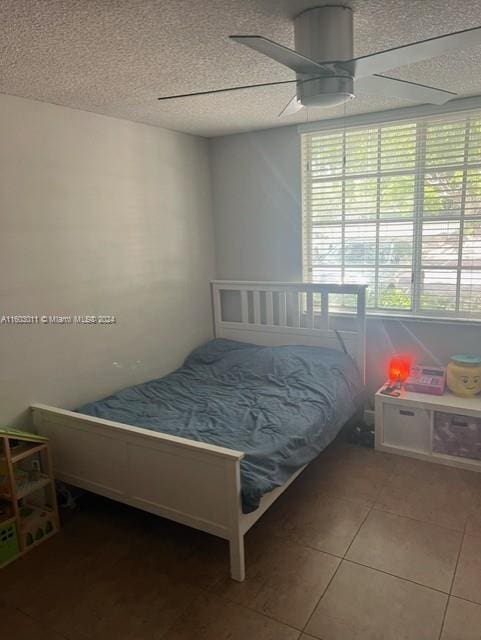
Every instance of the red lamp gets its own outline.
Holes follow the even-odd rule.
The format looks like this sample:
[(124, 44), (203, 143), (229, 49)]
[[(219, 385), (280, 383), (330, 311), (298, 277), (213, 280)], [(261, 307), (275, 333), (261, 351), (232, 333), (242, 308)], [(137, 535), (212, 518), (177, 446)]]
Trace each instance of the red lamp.
[(397, 384), (398, 388), (409, 376), (412, 362), (409, 356), (401, 354), (394, 354), (389, 361), (388, 373), (388, 377), (392, 385)]

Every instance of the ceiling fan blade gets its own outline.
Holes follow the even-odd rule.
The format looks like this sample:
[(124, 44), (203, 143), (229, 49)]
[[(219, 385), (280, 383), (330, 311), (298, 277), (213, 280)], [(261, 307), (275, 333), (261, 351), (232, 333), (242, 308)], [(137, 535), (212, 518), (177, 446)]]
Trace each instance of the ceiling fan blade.
[(279, 114), (279, 117), (290, 115), (296, 113), (304, 108), (304, 106), (298, 99), (296, 94), (293, 97)]
[(231, 35), (229, 38), (253, 49), (288, 67), (297, 73), (304, 74), (314, 74), (318, 75), (321, 73), (328, 75), (333, 75), (333, 71), (328, 67), (324, 66), (297, 52), (289, 48), (261, 36), (237, 35)]
[(481, 45), (481, 26), (440, 36), (394, 48), (355, 59), (346, 63), (339, 63), (335, 66), (351, 71), (355, 77), (362, 77), (382, 73), (391, 69), (439, 56), (453, 50), (467, 48)]
[(273, 82), (255, 84), (251, 85), (247, 85), (225, 88), (182, 94), (173, 95), (169, 96), (165, 96), (157, 98), (159, 101), (190, 97), (226, 92), (233, 91), (242, 90), (261, 87), (265, 87), (279, 85), (290, 84), (298, 82), (295, 78), (291, 80), (288, 80)]
[(354, 85), (357, 94), (357, 91), (375, 95), (403, 98), (414, 102), (421, 103), (443, 104), (458, 95), (452, 92), (423, 85), (379, 75), (375, 75), (355, 80)]

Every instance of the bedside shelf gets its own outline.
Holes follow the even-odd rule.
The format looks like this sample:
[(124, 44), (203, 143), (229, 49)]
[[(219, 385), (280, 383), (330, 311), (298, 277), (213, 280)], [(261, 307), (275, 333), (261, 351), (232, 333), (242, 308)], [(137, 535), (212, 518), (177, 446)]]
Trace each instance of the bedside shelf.
[(378, 450), (468, 469), (481, 472), (481, 397), (463, 398), (448, 392), (440, 396), (402, 391), (398, 398), (382, 394), (380, 388), (375, 397), (375, 446)]

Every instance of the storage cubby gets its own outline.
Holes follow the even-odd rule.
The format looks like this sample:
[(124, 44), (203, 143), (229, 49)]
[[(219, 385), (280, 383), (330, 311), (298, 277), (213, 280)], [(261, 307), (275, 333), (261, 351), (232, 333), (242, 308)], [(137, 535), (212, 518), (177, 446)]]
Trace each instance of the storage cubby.
[(430, 452), (430, 412), (423, 408), (411, 407), (400, 403), (398, 404), (386, 405), (384, 412), (384, 441), (394, 446), (408, 449), (420, 452)]
[(481, 471), (481, 397), (463, 398), (448, 392), (441, 396), (402, 391), (400, 397), (393, 397), (381, 393), (382, 389), (375, 396), (375, 424), (376, 448), (383, 451), (430, 460), (436, 462)]

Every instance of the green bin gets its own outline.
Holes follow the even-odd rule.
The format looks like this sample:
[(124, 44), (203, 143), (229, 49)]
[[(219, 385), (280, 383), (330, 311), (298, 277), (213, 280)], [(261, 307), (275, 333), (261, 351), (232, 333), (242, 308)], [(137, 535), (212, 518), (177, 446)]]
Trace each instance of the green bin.
[(5, 525), (0, 524), (0, 567), (17, 557), (19, 553), (19, 546), (16, 526), (15, 522), (11, 522)]

